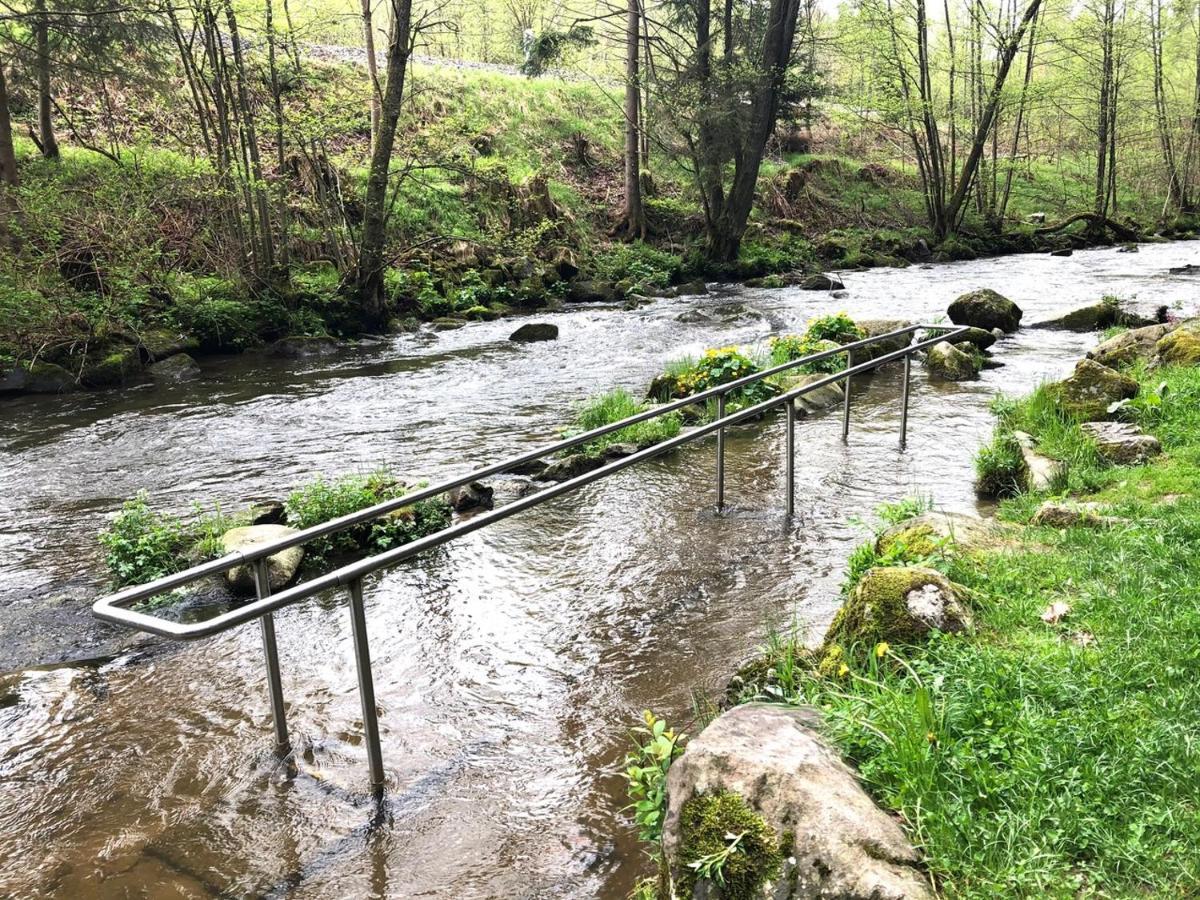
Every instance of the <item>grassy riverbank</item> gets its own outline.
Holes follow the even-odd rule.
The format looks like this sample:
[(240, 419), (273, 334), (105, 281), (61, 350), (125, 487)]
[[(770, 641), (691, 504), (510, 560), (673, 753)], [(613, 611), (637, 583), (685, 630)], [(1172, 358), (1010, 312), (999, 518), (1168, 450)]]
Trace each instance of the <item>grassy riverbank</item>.
[[(1027, 524), (1042, 497), (1024, 495), (1006, 502), (999, 513), (1009, 531), (989, 550), (940, 546), (920, 558), (968, 588), (976, 625), (964, 634), (935, 636), (927, 645), (855, 647), (836, 674), (820, 676), (807, 653), (782, 636), (772, 641), (765, 663), (772, 670), (739, 699), (757, 695), (822, 708), (829, 736), (883, 805), (898, 812), (946, 897), (1191, 896), (1200, 880), (1200, 769), (1200, 698), (1194, 686), (1200, 648), (1200, 368), (1138, 371), (1143, 391), (1125, 412), (1164, 443), (1164, 455), (1150, 465), (1130, 468), (1104, 464), (1077, 425), (1049, 412), (1039, 396), (1005, 404), (1005, 416), (1033, 429), (1057, 455), (1074, 463), (1068, 481), (1077, 498), (1100, 502), (1111, 524), (1058, 529)], [(859, 575), (874, 555), (874, 542), (856, 556)]]
[[(396, 328), (436, 319), (441, 327), (584, 299), (620, 300), (630, 294), (650, 294), (695, 277), (743, 279), (793, 271), (885, 265), (1079, 244), (1082, 234), (1038, 235), (1023, 217), (1041, 211), (1051, 220), (1076, 211), (1088, 188), (1082, 172), (1033, 160), (1016, 181), (1007, 230), (996, 234), (968, 215), (961, 236), (933, 247), (914, 174), (880, 153), (870, 160), (831, 120), (805, 155), (773, 151), (763, 168), (756, 209), (738, 262), (719, 271), (706, 265), (695, 247), (703, 217), (689, 173), (665, 154), (651, 153), (647, 166), (649, 240), (623, 244), (609, 237), (621, 187), (621, 112), (613, 91), (597, 84), (418, 66), (396, 165), (400, 170), (390, 226), (391, 266), (386, 279)], [(19, 139), (21, 186), (6, 195), (12, 209), (3, 238), (13, 250), (0, 255), (0, 378), (14, 363), (37, 360), (62, 366), (59, 377), (90, 388), (122, 383), (159, 355), (144, 337), (154, 331), (186, 336), (189, 352), (240, 352), (286, 336), (351, 336), (359, 330), (356, 310), (339, 295), (337, 259), (345, 254), (318, 196), (336, 182), (352, 215), (363, 193), (368, 143), (367, 80), (355, 64), (308, 63), (287, 98), (291, 126), (323, 148), (317, 159), (290, 158), (281, 171), (268, 153), (266, 179), (287, 192), (289, 265), (272, 285), (250, 285), (240, 276), (239, 253), (211, 224), (220, 216), (226, 187), (202, 156), (181, 153), (191, 127), (153, 93), (129, 99), (128, 146), (117, 159), (65, 145), (62, 160), (43, 161), (28, 140)], [(1124, 197), (1124, 209), (1153, 222), (1149, 204)]]

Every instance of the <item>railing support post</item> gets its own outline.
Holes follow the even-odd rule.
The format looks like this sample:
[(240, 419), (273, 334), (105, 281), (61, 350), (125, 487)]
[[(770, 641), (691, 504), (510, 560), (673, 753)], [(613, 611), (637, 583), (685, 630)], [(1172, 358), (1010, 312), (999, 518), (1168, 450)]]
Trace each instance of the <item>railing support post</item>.
[(362, 579), (356, 579), (349, 584), (349, 601), (355, 658), (362, 711), (364, 738), (367, 750), (371, 790), (377, 795), (382, 793), (385, 779), (367, 632), (363, 596)]
[[(725, 502), (725, 428), (720, 428), (717, 432), (717, 465), (716, 470), (717, 492), (716, 507), (718, 512), (724, 511)], [(725, 395), (722, 393), (717, 396), (717, 406), (716, 419), (721, 420), (725, 415)]]
[[(259, 620), (267, 672), (268, 690), (277, 752), (283, 756), (289, 749), (289, 739), (273, 615), (267, 612)], [(267, 558), (262, 558), (254, 562), (252, 570), (258, 599), (269, 597), (271, 591)]]
[(904, 360), (904, 366), (902, 392), (902, 402), (899, 445), (901, 450), (906, 449), (911, 374), (911, 355), (905, 355)]
[(795, 434), (796, 412), (794, 401), (789, 401), (786, 405), (785, 471), (786, 489), (786, 516), (790, 521), (794, 516), (795, 480)]
[[(844, 380), (843, 385), (844, 391), (842, 433), (842, 439), (845, 443), (848, 439), (850, 417), (851, 395), (851, 376), (848, 375)], [(849, 369), (853, 367), (853, 351), (847, 351), (846, 362), (846, 368)]]

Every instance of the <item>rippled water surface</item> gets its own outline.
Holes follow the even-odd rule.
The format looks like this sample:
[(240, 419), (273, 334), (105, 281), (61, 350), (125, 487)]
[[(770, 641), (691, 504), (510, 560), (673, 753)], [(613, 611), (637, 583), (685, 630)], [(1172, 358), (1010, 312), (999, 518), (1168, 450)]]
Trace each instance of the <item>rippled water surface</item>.
[(734, 430), (728, 444), (727, 514), (714, 514), (713, 443), (691, 446), (462, 539), (368, 584), (367, 609), (388, 784), (387, 800), (378, 810), (367, 800), (364, 750), (345, 599), (339, 595), (287, 609), (276, 620), (297, 765), (291, 771), (273, 757), (257, 629), (249, 626), (182, 648), (144, 639), (135, 643), (90, 621), (86, 604), (104, 588), (94, 535), (125, 498), (144, 489), (155, 506), (184, 512), (194, 499), (236, 508), (250, 499), (276, 497), (310, 476), (376, 467), (434, 480), (552, 440), (575, 402), (622, 383), (638, 393), (668, 357), (710, 346), (755, 342), (841, 308), (857, 318), (937, 319), (955, 295), (989, 285), (1020, 303), (1029, 323), (1108, 293), (1133, 298), (1144, 311), (1163, 303), (1194, 310), (1196, 281), (1166, 270), (1198, 260), (1198, 244), (1147, 245), (1136, 255), (1104, 250), (848, 274), (846, 299), (796, 291), (742, 291), (736, 297), (762, 315), (729, 323), (681, 324), (679, 314), (730, 300), (716, 295), (661, 301), (637, 311), (577, 309), (545, 317), (561, 327), (558, 342), (518, 346), (507, 341), (513, 322), (480, 323), (435, 336), (406, 336), (301, 364), (254, 355), (206, 365), (205, 379), (179, 388), (11, 401), (0, 407), (0, 672), (0, 755), (0, 896), (195, 897), (623, 897), (644, 863), (621, 815), (623, 783), (612, 773), (624, 750), (627, 726), (646, 706), (686, 721), (694, 688), (712, 691), (755, 649), (769, 626), (821, 628), (833, 612), (844, 559), (864, 532), (851, 522), (884, 501), (919, 492), (950, 509), (972, 509), (971, 454), (992, 428), (986, 405), (997, 390), (1020, 391), (1065, 372), (1095, 337), (1026, 329), (993, 348), (1004, 365), (965, 385), (933, 385), (916, 366), (908, 450), (897, 449), (899, 366), (856, 385), (851, 440), (843, 445), (836, 414), (802, 421), (797, 436), (798, 517), (790, 527), (782, 517), (782, 420)]

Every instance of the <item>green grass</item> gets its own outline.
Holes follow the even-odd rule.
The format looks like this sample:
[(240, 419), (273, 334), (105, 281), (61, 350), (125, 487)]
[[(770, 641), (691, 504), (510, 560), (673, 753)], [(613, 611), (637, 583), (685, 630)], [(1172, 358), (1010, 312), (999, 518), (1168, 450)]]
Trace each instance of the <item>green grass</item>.
[[(1151, 466), (1096, 469), (1087, 450), (1071, 446), (1073, 430), (1048, 415), (1042, 396), (1002, 406), (1000, 412), (1087, 469), (1086, 482), (1124, 523), (1107, 529), (1022, 528), (1006, 550), (946, 558), (940, 565), (970, 590), (977, 623), (973, 634), (935, 636), (928, 644), (857, 654), (843, 679), (821, 679), (793, 641), (776, 636), (767, 652), (777, 677), (767, 696), (821, 707), (831, 738), (883, 804), (899, 813), (946, 897), (1194, 896), (1200, 874), (1200, 698), (1194, 679), (1200, 652), (1200, 369), (1175, 369), (1156, 373), (1150, 385), (1167, 382), (1164, 400), (1135, 402), (1131, 415), (1161, 438), (1167, 453)], [(1004, 517), (1027, 522), (1033, 500), (1017, 499), (1004, 506)], [(1065, 602), (1072, 611), (1053, 625), (1040, 616), (1051, 602)]]
[[(585, 432), (614, 423), (649, 409), (652, 405), (638, 399), (625, 389), (619, 388), (596, 397), (582, 404), (576, 412), (574, 424), (571, 433)], [(678, 435), (682, 424), (680, 414), (672, 412), (626, 427), (588, 442), (581, 449), (587, 455), (600, 456), (610, 445), (624, 443), (636, 445), (639, 449), (647, 447)]]

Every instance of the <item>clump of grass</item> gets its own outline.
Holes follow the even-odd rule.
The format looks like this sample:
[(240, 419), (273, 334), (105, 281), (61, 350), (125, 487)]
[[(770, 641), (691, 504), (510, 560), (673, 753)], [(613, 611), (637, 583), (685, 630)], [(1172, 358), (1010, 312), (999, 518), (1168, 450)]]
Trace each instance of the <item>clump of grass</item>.
[[(639, 449), (651, 446), (678, 435), (682, 426), (682, 419), (676, 411), (623, 428), (582, 445), (582, 452), (594, 456), (602, 455), (607, 448), (614, 444), (626, 443), (636, 445)], [(581, 405), (575, 415), (574, 432), (585, 432), (611, 424), (645, 411), (653, 405), (637, 399), (624, 388), (619, 388), (596, 397)]]
[[(753, 355), (733, 346), (706, 350), (699, 358), (682, 358), (668, 362), (663, 373), (654, 379), (649, 390), (650, 397), (661, 402), (691, 396), (762, 371), (765, 359), (755, 359)], [(731, 391), (726, 395), (726, 412), (730, 413), (763, 402), (779, 392), (776, 386), (760, 380)], [(715, 413), (715, 403), (708, 403), (704, 415), (710, 419)]]
[(114, 586), (121, 587), (153, 581), (179, 571), (187, 566), (187, 550), (190, 544), (189, 530), (181, 519), (150, 509), (145, 492), (126, 502), (107, 528), (99, 533), (98, 539), (104, 551), (104, 562), (110, 573)]
[(1026, 470), (1020, 446), (1010, 431), (997, 429), (989, 443), (980, 448), (975, 457), (976, 489), (980, 496), (995, 499), (1015, 496), (1023, 490)]

